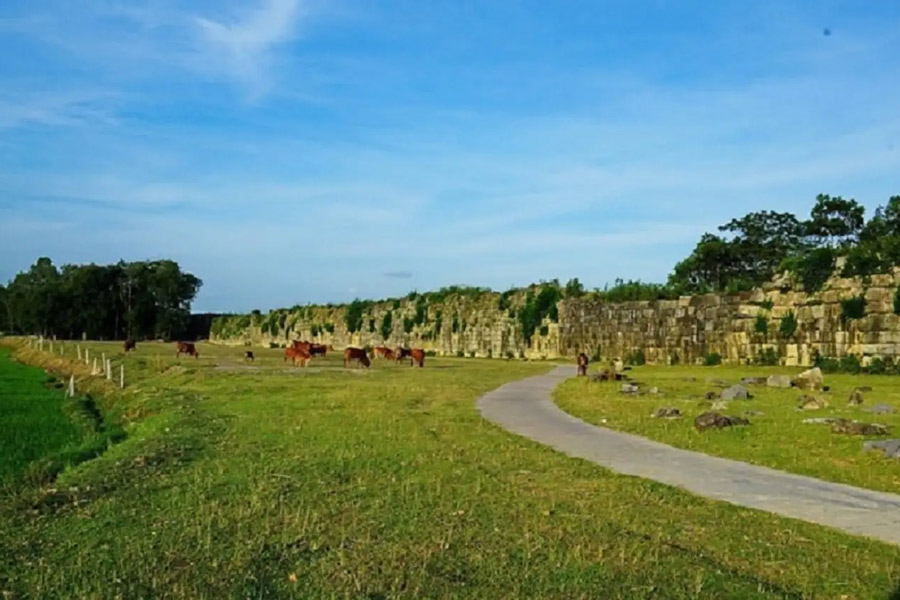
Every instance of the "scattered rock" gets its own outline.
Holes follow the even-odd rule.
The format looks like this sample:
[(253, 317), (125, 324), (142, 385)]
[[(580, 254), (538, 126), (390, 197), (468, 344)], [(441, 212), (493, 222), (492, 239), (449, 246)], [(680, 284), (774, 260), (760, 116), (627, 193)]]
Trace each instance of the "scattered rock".
[(602, 381), (617, 381), (622, 380), (624, 376), (613, 371), (607, 368), (608, 369), (604, 369), (598, 373), (595, 373), (590, 376), (591, 381), (599, 382)]
[(765, 376), (755, 376), (751, 377), (745, 377), (741, 379), (740, 383), (744, 385), (766, 385), (768, 378)]
[(863, 451), (870, 451), (879, 450), (883, 452), (885, 458), (891, 458), (900, 459), (900, 439), (891, 439), (893, 440), (873, 441), (867, 441), (863, 443)]
[(654, 412), (651, 416), (652, 418), (675, 419), (680, 418), (683, 416), (678, 408), (670, 407), (661, 407)]
[(613, 368), (616, 372), (620, 372), (624, 371), (625, 366), (623, 361), (618, 359), (613, 362)]
[(864, 423), (842, 419), (837, 419), (832, 425), (832, 432), (841, 434), (870, 436), (885, 435), (889, 434), (889, 429), (886, 425)]
[(767, 378), (766, 383), (767, 387), (782, 388), (788, 388), (792, 387), (792, 383), (790, 377), (786, 375), (772, 375)]
[(829, 406), (828, 402), (823, 398), (806, 395), (802, 395), (799, 400), (798, 407), (799, 410), (816, 410), (828, 407)]
[(862, 392), (856, 387), (851, 393), (848, 399), (848, 404), (851, 405), (857, 406), (862, 404), (864, 400)]
[(743, 385), (734, 385), (722, 391), (721, 396), (722, 400), (744, 399), (748, 399), (752, 397)]
[(803, 420), (802, 423), (809, 424), (832, 424), (840, 420), (833, 417), (820, 417), (818, 418), (808, 418)]
[(793, 381), (794, 386), (807, 391), (821, 391), (824, 387), (824, 378), (821, 369), (816, 367), (801, 373), (794, 378)]
[(636, 395), (640, 393), (640, 388), (638, 385), (631, 383), (624, 383), (621, 388), (621, 393), (628, 395)]
[(711, 409), (715, 411), (719, 410), (723, 410), (727, 409), (728, 405), (727, 401), (719, 400), (717, 401), (712, 403), (711, 405)]
[(699, 431), (704, 431), (710, 429), (717, 429), (739, 425), (748, 425), (751, 423), (746, 419), (739, 417), (722, 415), (716, 412), (705, 412), (695, 418), (694, 423), (695, 428)]
[(748, 410), (743, 413), (743, 416), (748, 417), (763, 416), (764, 414), (763, 412), (755, 410)]
[(713, 400), (717, 399), (721, 396), (718, 392), (712, 391), (708, 391), (705, 395), (705, 399), (708, 400)]
[(659, 388), (655, 386), (650, 388), (649, 387), (648, 393), (652, 395), (658, 395), (659, 393)]
[(862, 409), (868, 412), (875, 414), (893, 414), (897, 411), (893, 406), (885, 404), (875, 404), (875, 405)]

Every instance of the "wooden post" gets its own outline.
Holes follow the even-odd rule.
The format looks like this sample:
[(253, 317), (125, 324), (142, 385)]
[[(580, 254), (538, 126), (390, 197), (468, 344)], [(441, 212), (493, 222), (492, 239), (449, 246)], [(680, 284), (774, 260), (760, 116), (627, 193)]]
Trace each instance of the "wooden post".
[(74, 375), (70, 375), (70, 377), (68, 389), (68, 397), (72, 398), (75, 394)]
[(92, 375), (96, 375), (100, 373), (99, 372), (97, 366), (97, 359), (98, 358), (94, 357), (93, 361), (92, 372), (91, 370)]
[(107, 380), (112, 381), (112, 374), (111, 359), (107, 359), (106, 370)]
[(50, 354), (53, 354), (53, 341), (50, 341), (49, 344), (49, 350)]
[(90, 364), (89, 349), (85, 347), (85, 351), (84, 355), (85, 359), (85, 364), (88, 365)]
[(42, 335), (39, 339), (39, 350), (42, 351), (43, 351), (43, 339)]
[(120, 388), (124, 388), (125, 387), (124, 382), (124, 364), (123, 364), (121, 365), (120, 366)]
[(76, 344), (76, 348), (77, 360), (80, 361), (82, 357), (81, 354), (81, 352), (80, 345)]

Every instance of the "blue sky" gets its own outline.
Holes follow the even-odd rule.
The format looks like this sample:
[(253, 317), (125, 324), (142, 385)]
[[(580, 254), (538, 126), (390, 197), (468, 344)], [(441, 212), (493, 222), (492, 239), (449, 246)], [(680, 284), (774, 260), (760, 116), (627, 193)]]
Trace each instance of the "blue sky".
[(565, 1), (161, 0), (3, 0), (0, 17), (0, 280), (6, 280), (44, 254), (59, 263), (171, 257), (205, 280), (195, 310), (242, 310), (395, 295), (458, 283), (505, 288), (542, 279), (578, 277), (591, 288), (621, 277), (663, 281), (676, 261), (688, 254), (702, 233), (751, 210), (784, 210), (806, 215), (817, 192), (855, 197), (871, 210), (900, 191), (900, 2)]

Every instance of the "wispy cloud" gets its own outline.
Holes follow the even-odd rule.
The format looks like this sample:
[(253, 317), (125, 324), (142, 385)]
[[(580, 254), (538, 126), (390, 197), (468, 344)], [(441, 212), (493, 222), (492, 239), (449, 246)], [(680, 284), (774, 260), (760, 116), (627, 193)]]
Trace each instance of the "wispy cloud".
[(257, 97), (265, 93), (270, 85), (269, 69), (272, 61), (272, 53), (277, 46), (287, 43), (293, 38), (300, 15), (300, 0), (263, 0), (262, 4), (254, 10), (230, 22), (225, 22), (202, 17), (197, 17), (196, 22), (201, 31), (201, 50), (205, 64), (211, 68), (221, 70), (224, 75), (233, 78), (250, 87), (251, 95)]
[(383, 273), (383, 276), (387, 278), (400, 279), (409, 279), (414, 275), (408, 271), (390, 271)]

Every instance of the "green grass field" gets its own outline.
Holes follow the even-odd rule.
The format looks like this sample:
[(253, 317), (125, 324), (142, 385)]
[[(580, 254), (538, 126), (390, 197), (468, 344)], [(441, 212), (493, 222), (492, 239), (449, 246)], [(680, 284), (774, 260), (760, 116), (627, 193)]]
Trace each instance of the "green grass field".
[[(819, 395), (828, 399), (830, 407), (811, 411), (797, 411), (798, 399), (804, 392), (794, 389), (781, 389), (750, 385), (746, 387), (754, 397), (748, 400), (732, 400), (722, 414), (741, 415), (748, 411), (763, 413), (747, 415), (751, 426), (699, 433), (693, 428), (693, 418), (708, 409), (702, 402), (706, 391), (722, 391), (707, 379), (720, 379), (733, 384), (748, 376), (798, 373), (802, 369), (738, 367), (671, 367), (641, 366), (628, 373), (648, 387), (658, 386), (660, 395), (627, 396), (620, 393), (621, 383), (592, 382), (585, 378), (565, 382), (556, 392), (557, 403), (564, 410), (589, 422), (647, 437), (679, 447), (848, 484), (900, 494), (900, 461), (884, 459), (879, 453), (863, 453), (863, 439), (883, 439), (833, 434), (829, 425), (802, 423), (804, 419), (818, 417), (838, 417), (893, 426), (894, 437), (900, 436), (900, 414), (874, 415), (863, 409), (879, 402), (900, 408), (900, 378), (889, 376), (855, 375), (825, 375), (826, 383), (832, 389)], [(670, 420), (649, 418), (652, 412), (663, 406), (677, 407), (685, 415), (684, 419)], [(862, 406), (848, 406), (847, 401), (853, 388), (870, 385)]]
[[(700, 498), (663, 485), (618, 475), (511, 435), (480, 419), (473, 405), (479, 395), (508, 381), (546, 371), (550, 364), (466, 359), (427, 359), (425, 370), (376, 362), (370, 371), (347, 370), (332, 356), (305, 370), (284, 365), (279, 350), (256, 350), (258, 361), (244, 364), (241, 348), (200, 347), (201, 357), (174, 359), (170, 345), (141, 344), (126, 360), (127, 389), (118, 393), (109, 385), (101, 406), (125, 427), (128, 437), (99, 457), (64, 471), (52, 487), (10, 497), (0, 507), (0, 593), (15, 598), (716, 598), (888, 598), (900, 584), (900, 549), (815, 526)], [(91, 344), (93, 351), (116, 355), (119, 345)], [(22, 351), (22, 357), (39, 363), (37, 353)]]
[(0, 486), (9, 493), (22, 484), (37, 483), (48, 480), (64, 467), (92, 457), (102, 450), (109, 438), (103, 427), (92, 418), (90, 400), (80, 397), (69, 401), (64, 396), (63, 383), (55, 380), (39, 368), (13, 361), (8, 348), (0, 347)]

